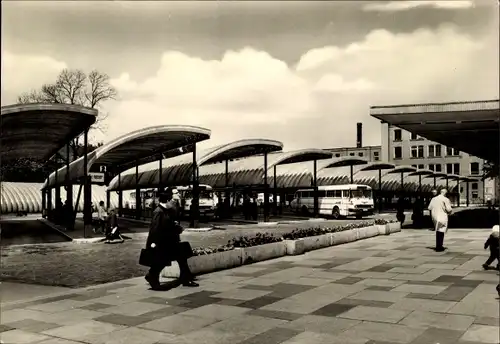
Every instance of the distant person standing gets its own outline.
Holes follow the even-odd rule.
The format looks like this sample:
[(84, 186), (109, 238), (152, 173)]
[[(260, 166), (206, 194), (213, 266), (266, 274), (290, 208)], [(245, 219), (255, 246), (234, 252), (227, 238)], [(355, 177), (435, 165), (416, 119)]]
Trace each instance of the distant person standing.
[(435, 248), (436, 252), (441, 252), (447, 249), (443, 246), (444, 240), (444, 236), (448, 229), (448, 216), (452, 213), (452, 209), (450, 200), (446, 197), (447, 191), (446, 189), (442, 189), (439, 195), (433, 198), (430, 203), (428, 209), (431, 213), (432, 219), (436, 233), (436, 246)]
[[(432, 195), (431, 202), (432, 200), (432, 199), (438, 195), (438, 193), (436, 189), (433, 189), (432, 191)], [(432, 227), (428, 230), (433, 231), (435, 231), (435, 229), (436, 228)], [(432, 213), (430, 209), (429, 210), (430, 214), (429, 214), (432, 220)]]
[(98, 206), (97, 209), (98, 220), (98, 224), (97, 228), (94, 229), (94, 233), (98, 233), (96, 232), (99, 231), (103, 234), (105, 234), (106, 230), (107, 216), (107, 211), (104, 205), (104, 201), (100, 201)]

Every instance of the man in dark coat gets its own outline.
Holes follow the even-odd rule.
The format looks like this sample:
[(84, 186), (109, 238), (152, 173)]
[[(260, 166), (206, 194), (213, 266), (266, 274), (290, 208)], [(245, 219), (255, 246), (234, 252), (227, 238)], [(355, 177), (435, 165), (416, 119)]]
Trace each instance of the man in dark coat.
[(149, 272), (145, 277), (153, 289), (160, 289), (160, 284), (159, 279), (161, 272), (173, 260), (177, 260), (180, 271), (179, 281), (184, 286), (196, 287), (199, 285), (193, 281), (194, 277), (189, 268), (186, 258), (178, 254), (178, 250), (180, 241), (180, 235), (182, 232), (182, 227), (177, 223), (179, 207), (178, 200), (173, 197), (173, 189), (167, 188), (164, 192), (159, 195), (159, 203), (157, 207), (154, 211), (150, 226), (149, 234), (146, 243), (146, 247), (154, 252), (153, 259)]

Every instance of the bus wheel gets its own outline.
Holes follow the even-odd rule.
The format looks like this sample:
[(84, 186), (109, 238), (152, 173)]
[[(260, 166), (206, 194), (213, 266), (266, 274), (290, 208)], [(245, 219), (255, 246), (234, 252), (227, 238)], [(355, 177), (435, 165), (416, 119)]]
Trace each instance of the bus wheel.
[(334, 219), (339, 219), (340, 217), (340, 212), (338, 207), (336, 206), (335, 206), (332, 211), (332, 215)]
[(307, 207), (306, 206), (302, 206), (301, 210), (302, 214), (302, 215), (307, 216), (309, 215), (309, 212)]

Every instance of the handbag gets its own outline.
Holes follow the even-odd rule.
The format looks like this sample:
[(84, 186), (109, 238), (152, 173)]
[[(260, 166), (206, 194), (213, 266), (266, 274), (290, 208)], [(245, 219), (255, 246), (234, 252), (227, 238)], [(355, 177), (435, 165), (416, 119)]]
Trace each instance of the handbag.
[(154, 254), (155, 254), (154, 250), (150, 249), (141, 249), (139, 260), (139, 264), (143, 266), (150, 267), (152, 266), (154, 259)]
[(177, 257), (183, 259), (188, 259), (192, 257), (193, 255), (193, 251), (191, 246), (189, 242), (179, 242), (177, 246), (176, 253)]

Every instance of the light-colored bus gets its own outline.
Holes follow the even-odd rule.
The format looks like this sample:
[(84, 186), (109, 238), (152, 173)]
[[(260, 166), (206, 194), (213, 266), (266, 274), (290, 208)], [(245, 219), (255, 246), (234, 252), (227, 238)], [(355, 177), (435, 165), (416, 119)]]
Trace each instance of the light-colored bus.
[[(202, 218), (211, 219), (215, 216), (215, 209), (217, 204), (217, 200), (212, 187), (208, 185), (199, 184), (199, 213)], [(176, 188), (179, 192), (181, 200), (182, 216), (189, 216), (190, 211), (193, 198), (193, 185), (187, 186), (177, 186)]]
[[(374, 208), (374, 204), (371, 187), (366, 185), (352, 184), (344, 185), (318, 186), (318, 202), (319, 214), (333, 217), (337, 219), (341, 217), (352, 216), (359, 218), (373, 214)], [(300, 189), (295, 193), (293, 201), (289, 204), (293, 211), (306, 215), (314, 212), (314, 189)]]

